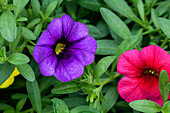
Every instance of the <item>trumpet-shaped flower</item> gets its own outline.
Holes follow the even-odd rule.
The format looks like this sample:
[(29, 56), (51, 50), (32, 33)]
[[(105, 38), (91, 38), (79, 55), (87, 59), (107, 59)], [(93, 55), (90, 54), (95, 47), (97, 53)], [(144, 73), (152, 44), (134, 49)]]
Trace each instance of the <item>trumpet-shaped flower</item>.
[(119, 73), (125, 76), (119, 81), (118, 86), (118, 91), (121, 97), (127, 101), (128, 102), (130, 102), (136, 100), (143, 100), (147, 99), (153, 101), (157, 103), (161, 106), (163, 102), (161, 95), (159, 91), (159, 77), (161, 70), (165, 70), (168, 74), (170, 78), (170, 55), (164, 50), (158, 46), (151, 45), (151, 46), (144, 47), (141, 51), (135, 49), (124, 52), (119, 58), (117, 66), (118, 73)]
[(92, 63), (94, 59), (96, 48), (97, 50), (97, 45), (96, 41), (93, 37), (89, 36), (88, 29), (84, 24), (78, 22), (74, 22), (68, 15), (64, 15), (60, 18), (57, 18), (52, 21), (49, 25), (47, 29), (43, 32), (38, 41), (34, 49), (33, 54), (34, 58), (39, 65), (40, 71), (44, 76), (50, 76), (54, 75), (57, 79), (63, 82), (66, 82), (79, 77), (83, 74), (85, 64), (86, 65), (88, 65)]
[(0, 88), (6, 88), (13, 84), (14, 80), (14, 77), (20, 74), (18, 70), (16, 69), (18, 68), (15, 68), (11, 75), (9, 77), (4, 83), (0, 85)]

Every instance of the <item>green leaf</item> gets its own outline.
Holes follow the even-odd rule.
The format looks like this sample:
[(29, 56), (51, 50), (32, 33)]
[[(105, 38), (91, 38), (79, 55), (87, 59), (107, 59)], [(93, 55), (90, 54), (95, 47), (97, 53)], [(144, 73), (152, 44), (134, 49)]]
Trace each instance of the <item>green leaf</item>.
[(36, 79), (32, 82), (26, 81), (26, 86), (28, 94), (28, 96), (30, 100), (33, 107), (37, 113), (42, 113), (42, 108), (41, 97), (39, 87), (37, 82)]
[(158, 20), (160, 27), (167, 37), (170, 39), (170, 20), (163, 18), (158, 18)]
[(47, 5), (48, 7), (50, 3), (54, 1), (57, 1), (58, 2), (57, 7), (64, 1), (62, 0), (43, 0), (42, 3), (42, 11), (44, 11), (44, 13), (47, 8)]
[(69, 111), (66, 104), (60, 99), (54, 98), (53, 100), (52, 98), (53, 104), (54, 113), (69, 113)]
[(13, 0), (13, 4), (18, 8), (14, 11), (15, 15), (15, 18), (17, 18), (17, 17), (21, 12), (25, 6), (26, 6), (29, 1), (30, 0)]
[(124, 52), (128, 50), (131, 50), (132, 49), (141, 41), (142, 37), (137, 35), (135, 36), (133, 36), (127, 39), (126, 39), (123, 41), (122, 42), (119, 46), (116, 52), (116, 57), (118, 61), (119, 56)]
[(34, 46), (29, 45), (25, 46), (28, 48), (30, 54), (33, 56), (33, 54)]
[(152, 101), (146, 100), (135, 100), (137, 101), (132, 101), (134, 102), (129, 103), (130, 107), (131, 107), (136, 110), (138, 111), (151, 113), (160, 112), (161, 111), (161, 107), (156, 103)]
[(0, 47), (2, 47), (4, 43), (4, 39), (0, 33)]
[(167, 101), (167, 103), (166, 101), (162, 107), (162, 112), (165, 113), (170, 113), (170, 101)]
[(105, 1), (107, 5), (113, 10), (117, 12), (123, 16), (125, 16), (125, 17), (130, 19), (138, 23), (143, 23), (141, 21), (134, 13), (125, 1), (126, 0), (104, 0), (104, 3)]
[(100, 11), (102, 16), (110, 28), (118, 35), (122, 38), (125, 39), (129, 38), (131, 35), (131, 33), (129, 29), (126, 25), (119, 17), (109, 10), (105, 8), (100, 8)]
[(33, 27), (40, 22), (41, 22), (41, 19), (39, 18), (37, 18), (33, 20), (29, 23), (28, 24), (26, 27), (29, 29), (29, 28)]
[(26, 98), (23, 98), (17, 103), (16, 108), (16, 113), (19, 113), (25, 104), (27, 100), (27, 97), (24, 97)]
[(114, 56), (109, 56), (102, 58), (97, 64), (94, 69), (94, 70), (93, 74), (94, 78), (98, 78), (99, 77), (105, 72), (106, 72), (106, 71), (112, 62), (113, 62), (116, 57)]
[(100, 113), (100, 112), (94, 109), (89, 109), (89, 106), (83, 105), (79, 106), (78, 106), (74, 108), (69, 112), (72, 113)]
[(168, 91), (167, 87), (166, 87), (169, 82), (169, 78), (167, 72), (164, 70), (162, 70), (160, 74), (159, 81), (159, 90), (161, 94), (163, 101), (164, 104), (167, 100), (169, 95), (169, 91)]
[[(89, 33), (89, 35), (96, 39), (98, 39), (100, 38), (100, 33), (101, 34), (99, 29), (96, 27), (92, 25), (87, 25)], [(98, 38), (98, 37), (99, 37), (99, 38)]]
[(19, 27), (17, 29), (17, 34), (16, 39), (12, 42), (9, 43), (9, 47), (12, 54), (13, 53), (17, 47), (18, 44), (21, 38), (22, 34), (22, 29), (23, 28)]
[(45, 13), (45, 17), (49, 17), (50, 15), (55, 9), (58, 3), (57, 1), (54, 1), (50, 3), (47, 8)]
[(39, 0), (31, 0), (31, 2), (33, 10), (34, 15), (37, 16), (39, 15), (40, 8), (40, 4)]
[(10, 11), (4, 11), (1, 16), (0, 19), (0, 30), (2, 37), (6, 40), (10, 42), (14, 41), (16, 38), (16, 34), (17, 30), (16, 23), (14, 16)]
[(137, 3), (137, 8), (140, 16), (144, 23), (145, 21), (145, 17), (144, 4), (142, 0), (138, 0), (136, 1)]
[(11, 4), (10, 3), (7, 7), (8, 10), (16, 10), (17, 8), (15, 5)]
[(73, 82), (64, 82), (58, 85), (54, 88), (53, 88), (51, 92), (54, 94), (63, 94), (72, 93), (77, 91), (81, 89), (78, 85), (77, 83)]
[(170, 92), (170, 83), (169, 84), (168, 82), (167, 87)]
[(154, 24), (157, 29), (159, 28), (158, 18), (157, 14), (153, 8), (151, 11), (151, 18)]
[(27, 28), (23, 27), (22, 26), (23, 32), (23, 36), (28, 39), (31, 40), (36, 40), (37, 37), (35, 35), (32, 31)]
[(95, 54), (100, 55), (111, 55), (115, 54), (118, 46), (118, 44), (113, 40), (103, 39), (105, 40), (97, 40), (97, 46), (98, 44), (97, 49), (95, 53)]
[(0, 78), (1, 76), (0, 81), (0, 85), (7, 80), (14, 70), (15, 66), (7, 62), (3, 63), (5, 64), (0, 64)]
[(37, 38), (40, 34), (42, 29), (42, 23), (40, 23), (35, 27), (34, 32), (34, 33)]
[(29, 81), (34, 81), (35, 79), (35, 75), (33, 70), (32, 69), (30, 65), (26, 64), (21, 64), (23, 65), (18, 65), (16, 66), (18, 70), (24, 78), (28, 80)]
[(27, 21), (29, 19), (25, 17), (21, 17), (16, 20), (17, 21)]
[(114, 105), (116, 102), (118, 98), (118, 95), (117, 88), (113, 87), (111, 88), (106, 92), (105, 96), (106, 102), (102, 103), (102, 111), (103, 113), (107, 113)]
[(170, 5), (169, 0), (167, 0), (165, 1), (160, 3), (156, 9), (156, 11), (158, 14), (158, 16), (162, 16), (164, 13), (168, 11)]
[(78, 4), (81, 6), (93, 11), (99, 11), (99, 10), (102, 5), (98, 0), (77, 0)]
[(27, 94), (19, 93), (14, 93), (16, 94), (12, 94), (11, 98), (15, 100), (22, 99), (27, 97)]
[(0, 111), (10, 110), (11, 109), (15, 109), (13, 107), (7, 104), (1, 103), (0, 104)]
[(29, 62), (30, 61), (29, 57), (28, 57), (25, 55), (21, 53), (16, 53), (12, 54), (8, 59), (8, 62), (12, 63), (10, 64), (18, 65), (25, 64)]

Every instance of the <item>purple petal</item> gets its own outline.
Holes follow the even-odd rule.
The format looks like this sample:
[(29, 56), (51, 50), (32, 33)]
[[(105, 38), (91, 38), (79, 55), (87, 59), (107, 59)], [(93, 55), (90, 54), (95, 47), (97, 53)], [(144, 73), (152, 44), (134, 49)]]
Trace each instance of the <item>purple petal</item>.
[(72, 29), (72, 27), (74, 23), (73, 19), (69, 16), (68, 15), (64, 15), (60, 18), (62, 19), (62, 23), (63, 27), (64, 36), (66, 39), (69, 35)]
[(69, 53), (74, 56), (78, 58), (79, 60), (84, 66), (87, 65), (91, 64), (94, 60), (95, 54), (91, 52), (85, 50), (73, 49), (69, 49)]
[(41, 73), (45, 76), (50, 76), (54, 74), (56, 66), (57, 66), (57, 58), (54, 53), (53, 55), (52, 53), (52, 55), (48, 57), (45, 59), (44, 60), (44, 61), (39, 64), (39, 68)]
[(67, 82), (79, 77), (83, 74), (84, 68), (84, 67), (80, 61), (75, 58), (76, 57), (71, 56), (70, 58), (66, 59), (60, 59), (60, 61), (59, 61), (55, 72), (54, 75), (57, 79), (63, 82)]
[(83, 39), (75, 43), (71, 46), (69, 47), (72, 48), (81, 50), (85, 50), (90, 52), (95, 53), (95, 52), (97, 48), (97, 44), (96, 40), (92, 37), (90, 36), (88, 36)]
[(48, 45), (46, 46), (50, 45), (49, 46), (55, 45), (56, 39), (54, 38), (53, 37), (47, 30), (45, 30), (40, 37), (36, 45)]
[(50, 34), (57, 40), (61, 38), (63, 34), (61, 33), (63, 33), (62, 28), (62, 20), (59, 18), (55, 18), (49, 25), (47, 29), (47, 32), (48, 30)]
[(68, 42), (71, 42), (76, 41), (88, 36), (89, 32), (88, 34), (88, 30), (87, 26), (83, 24), (78, 22), (74, 22), (74, 24), (72, 28), (71, 32), (68, 38)]
[(55, 54), (53, 51), (52, 47), (50, 46), (40, 46), (36, 45), (34, 48), (33, 52), (33, 56), (35, 60), (38, 64), (42, 62), (44, 59), (53, 54)]

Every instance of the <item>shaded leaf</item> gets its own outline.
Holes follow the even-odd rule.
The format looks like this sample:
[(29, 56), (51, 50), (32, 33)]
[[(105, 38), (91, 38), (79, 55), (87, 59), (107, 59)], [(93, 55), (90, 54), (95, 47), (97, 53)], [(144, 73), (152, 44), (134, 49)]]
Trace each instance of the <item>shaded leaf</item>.
[(60, 99), (54, 98), (53, 100), (52, 98), (53, 104), (54, 113), (69, 113), (69, 111), (65, 103)]
[(118, 35), (122, 38), (125, 39), (129, 38), (131, 35), (131, 33), (129, 29), (126, 25), (119, 17), (109, 10), (105, 8), (101, 8), (100, 11), (102, 16), (110, 28)]

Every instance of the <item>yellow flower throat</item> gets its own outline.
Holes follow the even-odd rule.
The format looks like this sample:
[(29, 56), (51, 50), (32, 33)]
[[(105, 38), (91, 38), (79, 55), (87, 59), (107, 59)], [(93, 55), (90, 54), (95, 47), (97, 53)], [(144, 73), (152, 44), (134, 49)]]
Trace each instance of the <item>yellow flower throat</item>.
[(149, 75), (153, 75), (159, 77), (159, 75), (156, 71), (149, 69), (147, 70), (146, 71), (145, 69), (144, 74)]
[(62, 52), (63, 49), (64, 51), (65, 44), (59, 43), (56, 45), (55, 52), (57, 56), (60, 52)]

